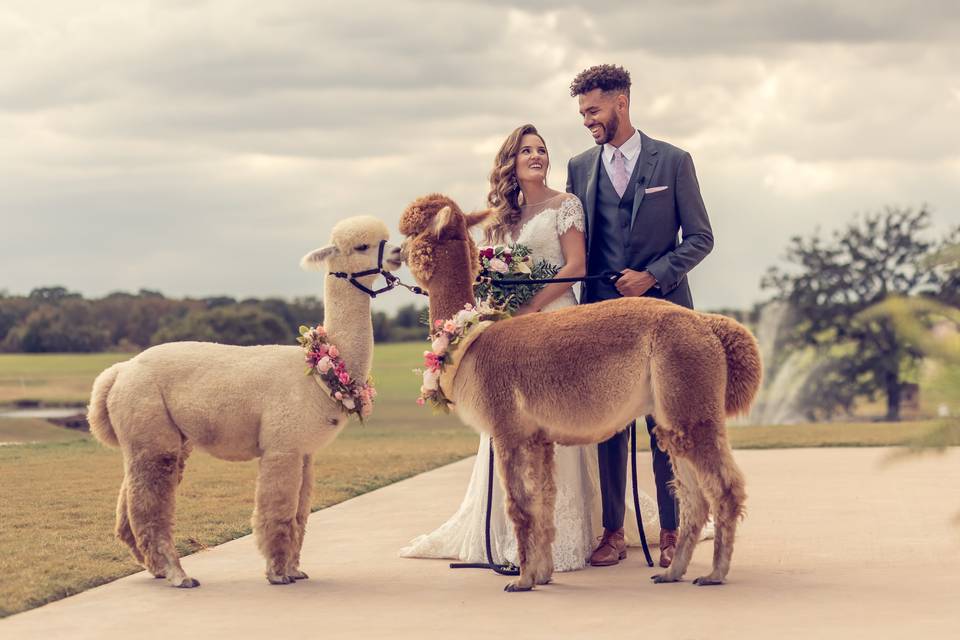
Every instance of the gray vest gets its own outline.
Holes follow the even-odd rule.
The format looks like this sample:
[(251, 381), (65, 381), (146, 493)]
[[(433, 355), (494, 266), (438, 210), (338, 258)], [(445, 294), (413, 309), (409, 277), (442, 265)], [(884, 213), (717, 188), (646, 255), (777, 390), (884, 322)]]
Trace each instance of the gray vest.
[[(628, 266), (628, 250), (630, 239), (630, 226), (635, 190), (632, 186), (636, 183), (640, 162), (636, 163), (622, 199), (617, 193), (606, 171), (604, 163), (601, 157), (599, 170), (594, 223), (591, 233), (591, 248), (588, 267), (588, 272), (592, 274), (600, 274), (606, 271), (620, 272)], [(588, 299), (592, 301), (604, 300), (622, 297), (614, 286), (603, 281), (593, 280), (588, 283), (587, 291)]]

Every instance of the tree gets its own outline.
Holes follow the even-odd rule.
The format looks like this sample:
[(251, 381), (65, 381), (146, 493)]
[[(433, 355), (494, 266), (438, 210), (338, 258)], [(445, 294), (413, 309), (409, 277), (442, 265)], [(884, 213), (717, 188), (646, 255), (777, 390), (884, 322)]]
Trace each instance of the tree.
[(831, 240), (823, 240), (817, 232), (812, 238), (793, 237), (788, 247), (785, 259), (794, 266), (790, 271), (772, 267), (763, 280), (762, 287), (775, 290), (775, 298), (789, 303), (794, 314), (787, 344), (793, 348), (816, 347), (822, 359), (819, 371), (806, 391), (806, 399), (828, 413), (838, 407), (849, 407), (856, 396), (882, 393), (886, 396), (888, 420), (899, 420), (901, 382), (905, 368), (915, 366), (923, 353), (898, 332), (889, 317), (859, 314), (893, 296), (938, 296), (943, 292), (944, 278), (942, 271), (925, 267), (924, 262), (938, 247), (923, 234), (930, 225), (930, 211), (923, 206), (918, 210), (894, 208), (856, 218), (844, 229), (834, 232)]
[(187, 340), (194, 340), (246, 346), (264, 344), (290, 344), (293, 340), (290, 330), (280, 317), (254, 306), (233, 305), (194, 311), (161, 327), (154, 335), (152, 339), (153, 344)]
[(109, 331), (97, 325), (89, 302), (81, 299), (66, 299), (58, 305), (42, 304), (32, 311), (23, 321), (10, 331), (5, 341), (5, 348), (11, 351), (18, 351), (31, 353), (50, 352), (95, 352), (104, 350), (110, 343)]

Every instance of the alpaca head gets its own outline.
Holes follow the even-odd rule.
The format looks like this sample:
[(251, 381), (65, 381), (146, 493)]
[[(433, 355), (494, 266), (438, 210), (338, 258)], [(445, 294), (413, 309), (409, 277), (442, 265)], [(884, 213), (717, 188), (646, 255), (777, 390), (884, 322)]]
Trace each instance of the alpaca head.
[[(389, 239), (389, 232), (385, 224), (378, 219), (370, 216), (357, 216), (342, 220), (335, 225), (331, 233), (330, 244), (309, 253), (300, 260), (301, 267), (307, 270), (325, 270), (332, 273), (339, 272), (350, 274), (378, 268), (379, 245)], [(389, 271), (397, 270), (401, 265), (400, 248), (386, 242), (383, 252), (382, 269)], [(371, 287), (378, 275), (374, 274), (357, 278), (364, 286)]]
[(409, 205), (401, 216), (400, 231), (405, 237), (403, 253), (411, 272), (419, 284), (429, 291), (431, 282), (437, 274), (450, 275), (456, 273), (466, 273), (469, 277), (469, 282), (473, 282), (479, 272), (480, 266), (477, 248), (469, 234), (468, 229), (484, 220), (489, 215), (488, 211), (465, 214), (453, 200), (441, 194), (431, 194), (417, 199)]

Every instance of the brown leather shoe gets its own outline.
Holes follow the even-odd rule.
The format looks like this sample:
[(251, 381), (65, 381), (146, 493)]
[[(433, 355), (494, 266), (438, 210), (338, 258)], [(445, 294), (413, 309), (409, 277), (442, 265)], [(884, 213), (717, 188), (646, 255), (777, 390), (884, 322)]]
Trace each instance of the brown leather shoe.
[(616, 531), (605, 530), (599, 544), (590, 557), (590, 564), (593, 566), (610, 566), (618, 564), (620, 560), (626, 559), (627, 553), (623, 527)]
[(659, 566), (663, 568), (669, 568), (672, 562), (676, 551), (677, 537), (677, 530), (671, 530), (661, 529), (659, 546), (660, 550)]

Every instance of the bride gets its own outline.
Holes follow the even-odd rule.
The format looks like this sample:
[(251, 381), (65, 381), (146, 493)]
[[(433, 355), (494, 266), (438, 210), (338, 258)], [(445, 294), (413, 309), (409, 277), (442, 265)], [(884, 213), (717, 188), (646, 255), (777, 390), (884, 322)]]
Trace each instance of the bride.
[[(485, 244), (521, 243), (530, 248), (534, 263), (542, 259), (561, 268), (556, 278), (583, 277), (586, 265), (583, 206), (576, 196), (551, 189), (545, 184), (550, 161), (545, 142), (533, 125), (527, 124), (514, 130), (499, 149), (490, 178), (489, 207), (496, 212), (484, 230)], [(555, 512), (556, 537), (552, 549), (555, 571), (572, 571), (585, 567), (601, 530), (597, 446), (555, 446), (556, 499)], [(490, 444), (488, 435), (482, 435), (471, 478), (459, 509), (438, 529), (418, 537), (399, 552), (401, 556), (457, 559), (466, 562), (486, 562), (485, 522)], [(518, 564), (517, 543), (512, 524), (504, 511), (504, 494), (499, 481), (494, 481), (490, 535), (494, 562)], [(544, 287), (514, 315), (549, 311), (577, 304), (571, 283), (554, 283)], [(654, 500), (641, 491), (640, 503), (646, 537), (656, 540), (659, 534), (658, 511)], [(632, 500), (627, 498), (626, 534), (629, 544), (640, 544)]]

